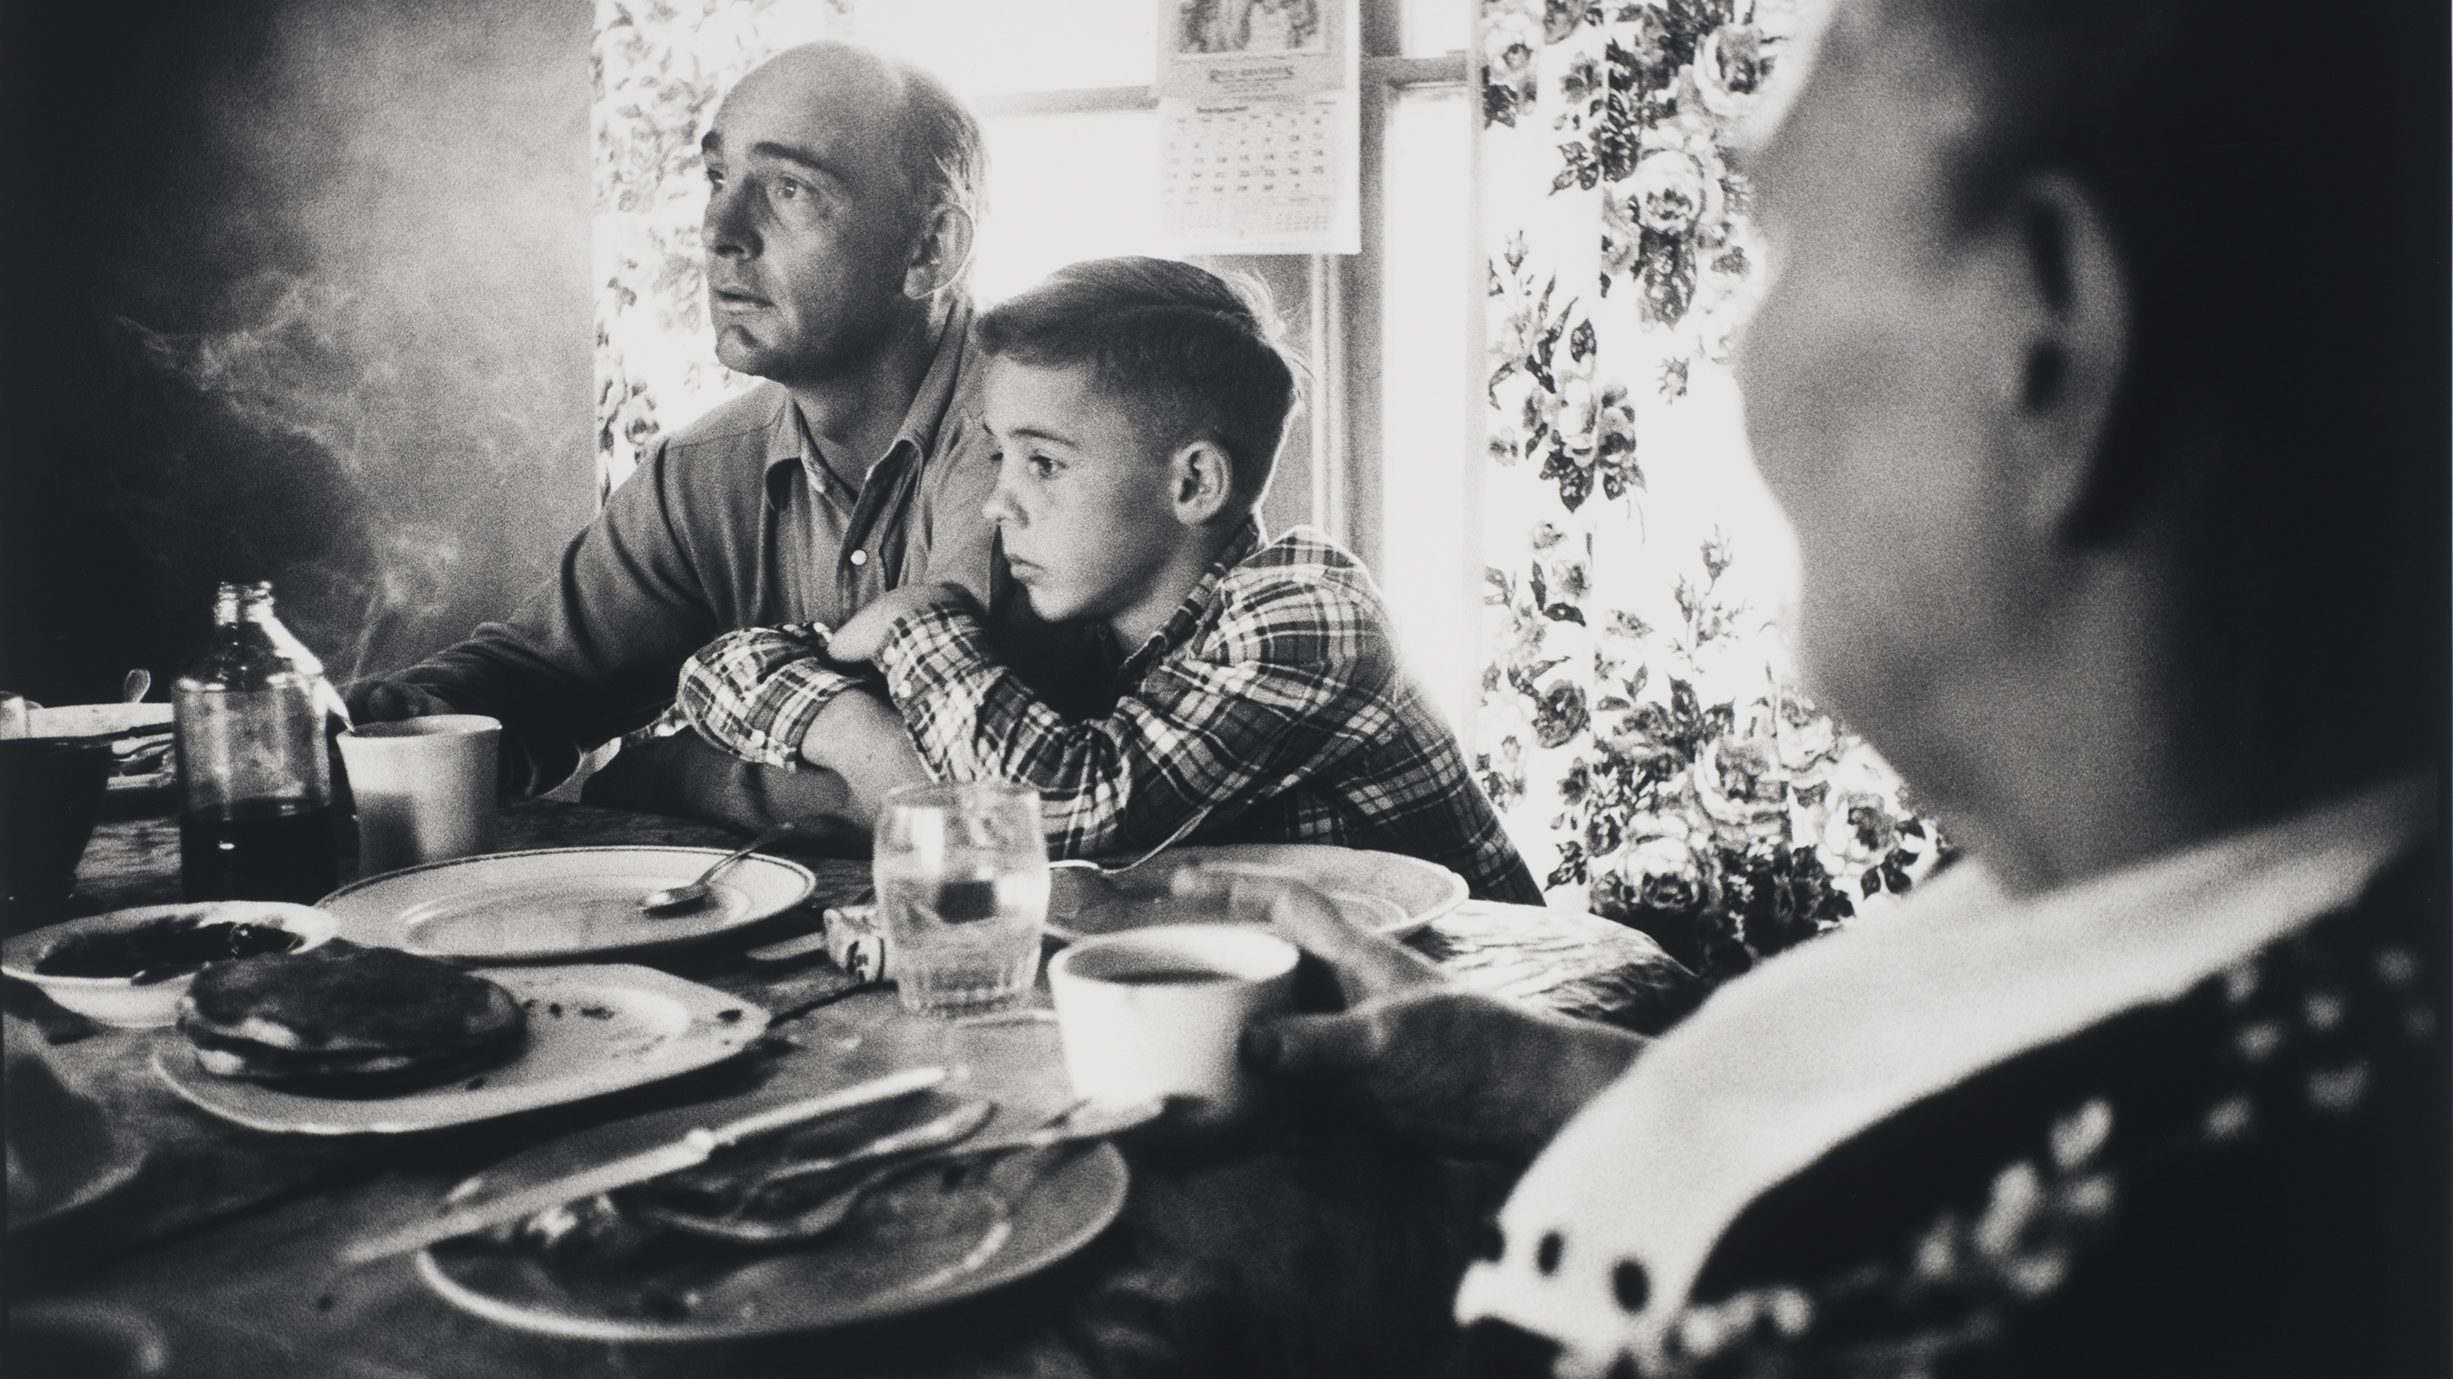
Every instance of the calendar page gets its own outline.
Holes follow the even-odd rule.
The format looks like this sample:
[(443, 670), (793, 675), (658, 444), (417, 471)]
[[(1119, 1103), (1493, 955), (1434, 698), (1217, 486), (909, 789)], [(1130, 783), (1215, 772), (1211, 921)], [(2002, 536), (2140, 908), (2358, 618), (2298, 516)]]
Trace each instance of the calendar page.
[(1355, 0), (1160, 0), (1161, 231), (1178, 253), (1354, 253), (1359, 251), (1359, 114)]

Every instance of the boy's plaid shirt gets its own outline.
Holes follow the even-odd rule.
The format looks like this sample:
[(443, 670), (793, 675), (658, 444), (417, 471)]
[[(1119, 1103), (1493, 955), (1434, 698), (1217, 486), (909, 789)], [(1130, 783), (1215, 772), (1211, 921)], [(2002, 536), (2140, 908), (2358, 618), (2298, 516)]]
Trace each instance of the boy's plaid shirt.
[[(1437, 861), (1463, 874), (1477, 897), (1540, 904), (1540, 890), (1469, 772), (1455, 739), (1399, 664), (1380, 597), (1367, 572), (1342, 548), (1300, 528), (1264, 546), (1248, 531), (1197, 584), (1162, 629), (1119, 668), (1119, 702), (1108, 715), (1068, 721), (993, 657), (985, 631), (969, 605), (952, 599), (924, 607), (889, 630), (876, 660), (919, 753), (941, 780), (1008, 779), (1039, 790), (1053, 856), (1113, 857), (1156, 846), (1199, 812), (1207, 815), (1188, 841), (1304, 841), (1383, 849)], [(743, 756), (781, 766), (799, 762), (798, 746), (827, 702), (856, 683), (823, 664), (823, 634), (814, 629), (756, 629), (719, 638), (685, 665), (678, 699), (703, 736)]]

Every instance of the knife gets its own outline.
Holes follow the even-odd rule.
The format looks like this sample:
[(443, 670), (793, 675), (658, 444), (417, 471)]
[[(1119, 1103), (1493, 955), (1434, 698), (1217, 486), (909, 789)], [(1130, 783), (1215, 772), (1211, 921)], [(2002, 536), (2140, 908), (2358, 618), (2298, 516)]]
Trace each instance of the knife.
[(453, 1207), (447, 1202), (441, 1216), (353, 1243), (341, 1255), (343, 1265), (360, 1265), (522, 1219), (549, 1208), (700, 1165), (722, 1148), (830, 1115), (900, 1098), (937, 1086), (951, 1075), (944, 1066), (906, 1070), (847, 1088), (783, 1104), (715, 1125), (694, 1128), (665, 1144), (501, 1195), (475, 1206)]

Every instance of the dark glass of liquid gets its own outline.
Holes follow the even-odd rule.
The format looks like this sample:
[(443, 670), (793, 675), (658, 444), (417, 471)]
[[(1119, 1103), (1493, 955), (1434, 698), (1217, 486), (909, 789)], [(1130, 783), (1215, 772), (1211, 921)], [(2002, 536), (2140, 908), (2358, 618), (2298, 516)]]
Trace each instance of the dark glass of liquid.
[(191, 901), (242, 899), (312, 903), (338, 887), (333, 809), (328, 805), (308, 806), (282, 801), (247, 801), (222, 809), (182, 813), (181, 822), (182, 892)]

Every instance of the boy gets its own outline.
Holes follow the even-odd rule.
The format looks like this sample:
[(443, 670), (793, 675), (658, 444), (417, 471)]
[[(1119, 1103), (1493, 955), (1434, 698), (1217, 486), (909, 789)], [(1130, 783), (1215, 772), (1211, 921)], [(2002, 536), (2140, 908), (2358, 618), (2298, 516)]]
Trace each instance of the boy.
[[(990, 361), (981, 420), (1001, 453), (987, 510), (1014, 578), (1042, 618), (1102, 625), (1122, 655), (1113, 707), (1085, 717), (1059, 712), (991, 656), (977, 607), (958, 587), (924, 584), (886, 594), (829, 637), (820, 628), (755, 629), (718, 638), (684, 666), (678, 699), (704, 737), (755, 762), (822, 765), (843, 773), (865, 812), (893, 785), (936, 779), (1009, 779), (1041, 791), (1052, 854), (1120, 857), (1175, 841), (1310, 841), (1396, 851), (1451, 866), (1480, 898), (1540, 904), (1541, 894), (1443, 724), (1398, 664), (1377, 590), (1354, 557), (1306, 530), (1263, 544), (1253, 512), (1267, 486), (1294, 397), (1293, 373), (1252, 306), (1216, 276), (1181, 262), (1128, 257), (1076, 264), (979, 318), (979, 345)], [(891, 705), (836, 668), (864, 660), (881, 670)]]

